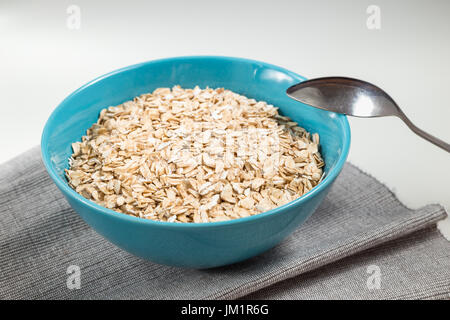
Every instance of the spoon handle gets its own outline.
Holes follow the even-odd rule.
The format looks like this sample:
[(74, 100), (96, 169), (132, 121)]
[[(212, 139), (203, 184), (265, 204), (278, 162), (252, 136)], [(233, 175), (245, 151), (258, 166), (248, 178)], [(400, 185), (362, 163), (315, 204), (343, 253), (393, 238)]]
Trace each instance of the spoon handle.
[(447, 143), (442, 140), (435, 137), (433, 135), (429, 134), (416, 126), (415, 126), (403, 112), (402, 111), (399, 115), (399, 116), (407, 125), (412, 131), (421, 137), (430, 142), (443, 149), (448, 152), (450, 152), (450, 144)]

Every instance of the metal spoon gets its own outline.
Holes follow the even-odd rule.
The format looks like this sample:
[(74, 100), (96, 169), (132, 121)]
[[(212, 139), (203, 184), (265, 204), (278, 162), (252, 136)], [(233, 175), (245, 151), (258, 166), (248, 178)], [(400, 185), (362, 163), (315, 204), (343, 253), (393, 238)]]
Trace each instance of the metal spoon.
[(325, 110), (357, 117), (373, 117), (396, 116), (403, 120), (406, 124), (414, 133), (445, 150), (450, 153), (450, 144), (443, 141), (427, 133), (414, 125), (401, 110), (393, 99), (384, 91), (378, 87), (370, 83), (361, 80), (343, 77), (323, 77), (304, 81), (287, 89), (287, 95), (296, 100), (308, 105)]

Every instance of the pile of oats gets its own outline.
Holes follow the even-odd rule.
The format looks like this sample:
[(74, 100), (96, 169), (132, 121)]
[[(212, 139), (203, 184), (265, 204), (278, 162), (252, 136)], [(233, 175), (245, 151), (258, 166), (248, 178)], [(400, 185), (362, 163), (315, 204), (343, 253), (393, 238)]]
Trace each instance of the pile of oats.
[(160, 88), (117, 106), (102, 110), (98, 120), (82, 138), (82, 142), (72, 143), (73, 153), (66, 173), (70, 186), (83, 196), (103, 206), (119, 212), (147, 219), (174, 222), (207, 222), (222, 221), (254, 215), (288, 203), (309, 191), (321, 181), (324, 163), (318, 150), (319, 137), (316, 133), (312, 135), (286, 117), (279, 115), (275, 107), (223, 89), (184, 89), (177, 85), (173, 88)]

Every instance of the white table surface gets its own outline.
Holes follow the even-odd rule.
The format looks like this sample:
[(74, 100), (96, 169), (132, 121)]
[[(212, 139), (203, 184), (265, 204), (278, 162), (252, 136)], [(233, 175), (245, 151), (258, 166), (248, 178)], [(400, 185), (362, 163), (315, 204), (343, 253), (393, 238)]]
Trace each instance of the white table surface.
[[(446, 141), (450, 141), (450, 1), (291, 1), (287, 0), (267, 1), (129, 1), (118, 3), (111, 1), (19, 1), (6, 0), (0, 3), (0, 92), (1, 102), (0, 131), (1, 143), (0, 162), (4, 162), (39, 143), (42, 128), (50, 113), (64, 97), (91, 79), (120, 67), (152, 59), (173, 56), (207, 54), (245, 57), (265, 61), (285, 67), (309, 78), (331, 75), (339, 75), (360, 78), (375, 83), (391, 94), (409, 117), (420, 127)], [(450, 211), (450, 155), (413, 134), (400, 120), (395, 118), (363, 119), (351, 118), (350, 122), (352, 131), (352, 143), (349, 160), (390, 187), (406, 206), (417, 208), (429, 203), (440, 203)], [(81, 9), (81, 29), (72, 31), (67, 25), (67, 9), (73, 3)], [(366, 24), (368, 6), (374, 4), (380, 8), (381, 29), (371, 31)], [(444, 234), (450, 238), (450, 223), (448, 219), (439, 225)]]

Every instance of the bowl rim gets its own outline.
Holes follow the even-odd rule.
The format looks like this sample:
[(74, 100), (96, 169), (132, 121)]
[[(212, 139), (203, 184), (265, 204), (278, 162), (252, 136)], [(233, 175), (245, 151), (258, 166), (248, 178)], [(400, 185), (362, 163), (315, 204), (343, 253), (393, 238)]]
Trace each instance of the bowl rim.
[(242, 62), (250, 64), (257, 64), (287, 74), (293, 78), (303, 82), (306, 78), (284, 68), (268, 63), (256, 60), (236, 57), (208, 55), (196, 55), (192, 56), (182, 56), (158, 59), (143, 62), (120, 68), (100, 76), (88, 82), (74, 91), (63, 100), (52, 112), (45, 124), (41, 138), (41, 154), (44, 165), (50, 177), (60, 190), (66, 195), (102, 214), (112, 218), (116, 218), (125, 222), (134, 223), (158, 227), (165, 227), (171, 229), (192, 229), (235, 225), (253, 222), (273, 215), (280, 214), (287, 209), (299, 206), (320, 192), (331, 184), (341, 171), (346, 161), (349, 152), (351, 137), (350, 128), (346, 115), (334, 113), (343, 128), (342, 143), (342, 151), (335, 166), (316, 187), (300, 197), (288, 203), (265, 212), (247, 217), (234, 219), (226, 221), (199, 223), (180, 223), (157, 221), (133, 216), (118, 212), (99, 205), (94, 202), (83, 197), (70, 187), (58, 174), (50, 159), (50, 155), (44, 147), (49, 136), (52, 124), (58, 113), (64, 108), (65, 104), (80, 92), (86, 88), (102, 80), (117, 74), (140, 68), (144, 66), (166, 62), (185, 62), (188, 60), (222, 60)]

